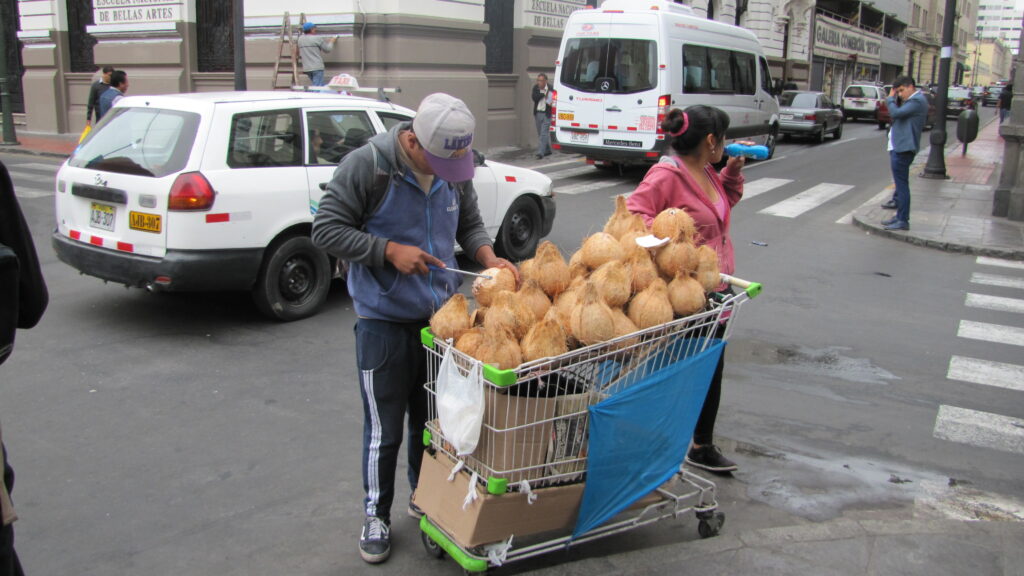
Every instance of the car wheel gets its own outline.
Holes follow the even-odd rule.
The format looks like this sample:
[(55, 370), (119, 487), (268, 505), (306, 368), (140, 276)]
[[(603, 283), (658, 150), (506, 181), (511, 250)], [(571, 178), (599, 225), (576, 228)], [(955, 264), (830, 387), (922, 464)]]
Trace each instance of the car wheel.
[(514, 201), (506, 214), (498, 233), (496, 249), (499, 254), (512, 261), (519, 261), (533, 257), (540, 239), (543, 222), (541, 212), (537, 203), (531, 197), (521, 196)]
[(885, 130), (887, 126), (887, 124), (888, 123), (879, 121), (877, 124), (879, 130)]
[(843, 123), (841, 122), (839, 123), (838, 123), (836, 128), (833, 132), (833, 139), (838, 140), (842, 137), (843, 127)]
[(779, 130), (778, 124), (772, 126), (769, 132), (768, 137), (765, 142), (765, 146), (768, 148), (768, 152), (767, 159), (772, 159), (775, 153)]
[(825, 139), (825, 127), (823, 124), (815, 134), (813, 139), (815, 143), (819, 144), (824, 143)]
[(294, 236), (274, 242), (266, 253), (253, 293), (254, 301), (261, 313), (271, 318), (283, 321), (291, 321), (309, 317), (316, 313), (325, 300), (330, 286), (331, 268), (327, 254), (315, 247), (308, 236)]

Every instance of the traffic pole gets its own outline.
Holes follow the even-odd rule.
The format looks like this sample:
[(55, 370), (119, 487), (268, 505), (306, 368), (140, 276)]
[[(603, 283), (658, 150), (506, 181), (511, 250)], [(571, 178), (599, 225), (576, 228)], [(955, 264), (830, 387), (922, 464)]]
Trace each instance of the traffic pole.
[(20, 145), (17, 140), (14, 126), (12, 105), (8, 85), (9, 81), (7, 59), (8, 61), (7, 33), (7, 23), (0, 23), (0, 109), (2, 109), (2, 140), (0, 144), (5, 145)]
[(930, 136), (930, 142), (931, 146), (928, 159), (923, 171), (920, 176), (925, 178), (938, 179), (948, 179), (944, 158), (945, 146), (947, 141), (946, 120), (946, 109), (948, 98), (949, 77), (953, 52), (953, 39), (956, 16), (956, 0), (946, 0), (940, 59), (938, 93), (936, 97), (936, 103), (937, 113), (941, 115), (941, 119), (932, 130)]

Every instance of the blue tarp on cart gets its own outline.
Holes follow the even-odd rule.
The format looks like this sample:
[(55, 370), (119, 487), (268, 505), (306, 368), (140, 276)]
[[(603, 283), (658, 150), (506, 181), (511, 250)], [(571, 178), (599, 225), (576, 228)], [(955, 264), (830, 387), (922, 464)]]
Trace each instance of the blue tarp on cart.
[[(657, 370), (623, 390), (589, 408), (590, 428), (586, 484), (574, 535), (574, 539), (601, 525), (642, 497), (659, 487), (678, 471), (687, 450), (714, 372), (725, 345), (724, 341), (716, 340), (709, 344), (706, 350)], [(660, 365), (659, 358), (651, 358), (652, 366)]]

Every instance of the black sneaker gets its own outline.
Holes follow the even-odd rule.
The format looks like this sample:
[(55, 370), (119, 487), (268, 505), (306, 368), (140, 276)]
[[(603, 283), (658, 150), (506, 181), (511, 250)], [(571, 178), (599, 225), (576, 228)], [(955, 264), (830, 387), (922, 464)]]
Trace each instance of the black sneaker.
[(423, 510), (418, 506), (414, 503), (413, 499), (415, 494), (410, 497), (407, 512), (408, 516), (417, 519), (421, 518), (424, 514)]
[(702, 446), (695, 446), (690, 449), (685, 459), (686, 463), (697, 468), (716, 473), (725, 473), (734, 471), (738, 469), (737, 465), (723, 455), (718, 447), (712, 444)]
[(360, 554), (363, 560), (372, 564), (382, 563), (387, 560), (390, 554), (390, 530), (389, 523), (381, 518), (367, 515), (363, 525), (359, 543)]

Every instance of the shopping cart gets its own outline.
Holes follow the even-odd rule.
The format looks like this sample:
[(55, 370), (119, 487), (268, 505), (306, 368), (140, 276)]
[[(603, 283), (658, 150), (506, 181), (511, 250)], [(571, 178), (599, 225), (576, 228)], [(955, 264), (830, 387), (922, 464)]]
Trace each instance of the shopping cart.
[[(557, 356), (525, 363), (510, 371), (484, 365), (423, 329), (422, 340), (428, 355), (428, 422), (423, 436), (426, 448), (415, 502), (425, 512), (420, 522), (423, 544), (429, 553), (441, 559), (446, 552), (468, 572), (483, 572), (489, 568), (559, 550), (693, 511), (696, 515), (700, 537), (717, 535), (725, 518), (717, 509), (714, 483), (680, 467), (717, 363), (741, 305), (758, 294), (762, 286), (722, 274), (723, 280), (741, 291), (709, 299), (703, 312)], [(484, 413), (478, 444), (472, 454), (460, 456), (445, 438), (438, 416), (438, 374), (446, 354), (465, 375), (477, 370), (483, 381)]]

